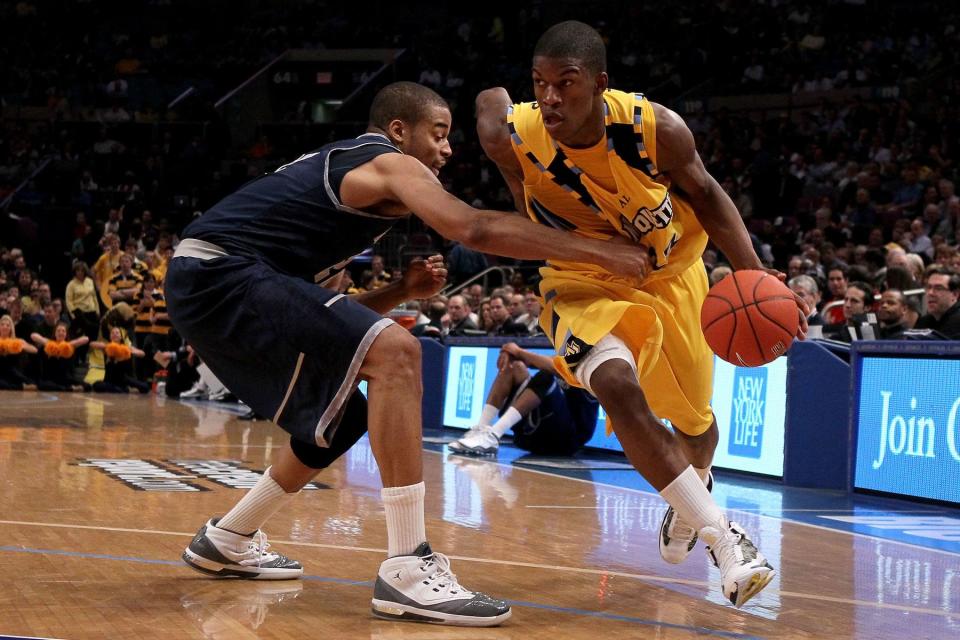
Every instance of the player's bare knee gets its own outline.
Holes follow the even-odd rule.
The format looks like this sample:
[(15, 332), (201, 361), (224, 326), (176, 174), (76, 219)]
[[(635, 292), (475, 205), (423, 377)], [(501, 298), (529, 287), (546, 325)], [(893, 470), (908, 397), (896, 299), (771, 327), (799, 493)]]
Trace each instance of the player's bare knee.
[(523, 362), (517, 361), (513, 361), (509, 366), (511, 375), (512, 375), (514, 381), (518, 383), (526, 379), (529, 375), (529, 371), (527, 367)]
[(375, 339), (368, 352), (361, 370), (361, 377), (370, 379), (379, 377), (408, 380), (419, 380), (421, 359), (421, 350), (419, 341), (406, 330), (396, 324), (384, 329)]
[(611, 359), (599, 365), (590, 377), (589, 384), (594, 391), (598, 399), (603, 403), (603, 396), (611, 398), (628, 396), (637, 393), (643, 398), (643, 393), (639, 385), (634, 370), (627, 361), (620, 359)]

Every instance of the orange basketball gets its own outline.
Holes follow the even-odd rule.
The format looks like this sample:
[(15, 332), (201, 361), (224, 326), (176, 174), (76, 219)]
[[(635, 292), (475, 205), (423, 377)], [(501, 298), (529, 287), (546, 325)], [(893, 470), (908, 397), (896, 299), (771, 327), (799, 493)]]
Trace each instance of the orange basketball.
[(701, 310), (701, 326), (708, 345), (721, 358), (737, 366), (756, 367), (772, 361), (786, 352), (798, 331), (799, 315), (794, 294), (776, 277), (765, 272), (756, 270), (743, 270), (729, 275), (711, 288)]

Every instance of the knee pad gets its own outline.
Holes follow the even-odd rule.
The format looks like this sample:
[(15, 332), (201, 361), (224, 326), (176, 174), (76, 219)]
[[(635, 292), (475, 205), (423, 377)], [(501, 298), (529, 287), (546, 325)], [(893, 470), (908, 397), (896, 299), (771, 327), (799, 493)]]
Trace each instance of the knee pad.
[(544, 370), (540, 370), (536, 375), (529, 379), (526, 388), (532, 391), (542, 401), (552, 390), (557, 383), (555, 377), (550, 373)]
[(626, 361), (636, 374), (638, 369), (635, 356), (621, 339), (609, 333), (595, 344), (578, 364), (574, 373), (579, 383), (592, 394), (596, 395), (590, 386), (590, 379), (597, 368), (603, 363), (613, 359), (621, 359)]
[(330, 446), (326, 448), (320, 447), (313, 443), (308, 443), (291, 437), (290, 441), (291, 449), (300, 462), (313, 469), (322, 469), (326, 468), (353, 446), (367, 432), (368, 424), (367, 399), (356, 389), (346, 404)]

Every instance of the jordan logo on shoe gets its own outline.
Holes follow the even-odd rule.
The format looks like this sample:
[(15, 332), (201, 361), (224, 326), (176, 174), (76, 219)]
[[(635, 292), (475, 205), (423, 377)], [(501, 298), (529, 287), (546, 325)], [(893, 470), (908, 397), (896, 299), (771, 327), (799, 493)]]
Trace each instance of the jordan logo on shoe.
[(399, 571), (396, 571), (395, 575), (391, 576), (396, 580), (399, 581), (401, 580), (401, 571), (397, 570)]

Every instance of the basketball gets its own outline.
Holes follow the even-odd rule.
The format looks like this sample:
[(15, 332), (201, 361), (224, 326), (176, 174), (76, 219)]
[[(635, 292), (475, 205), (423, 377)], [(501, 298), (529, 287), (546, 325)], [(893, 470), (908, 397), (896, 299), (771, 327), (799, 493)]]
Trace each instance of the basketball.
[(788, 350), (798, 330), (799, 314), (794, 294), (775, 276), (759, 270), (744, 270), (728, 275), (711, 288), (701, 310), (701, 326), (708, 345), (722, 359), (738, 366), (755, 367), (771, 362)]

